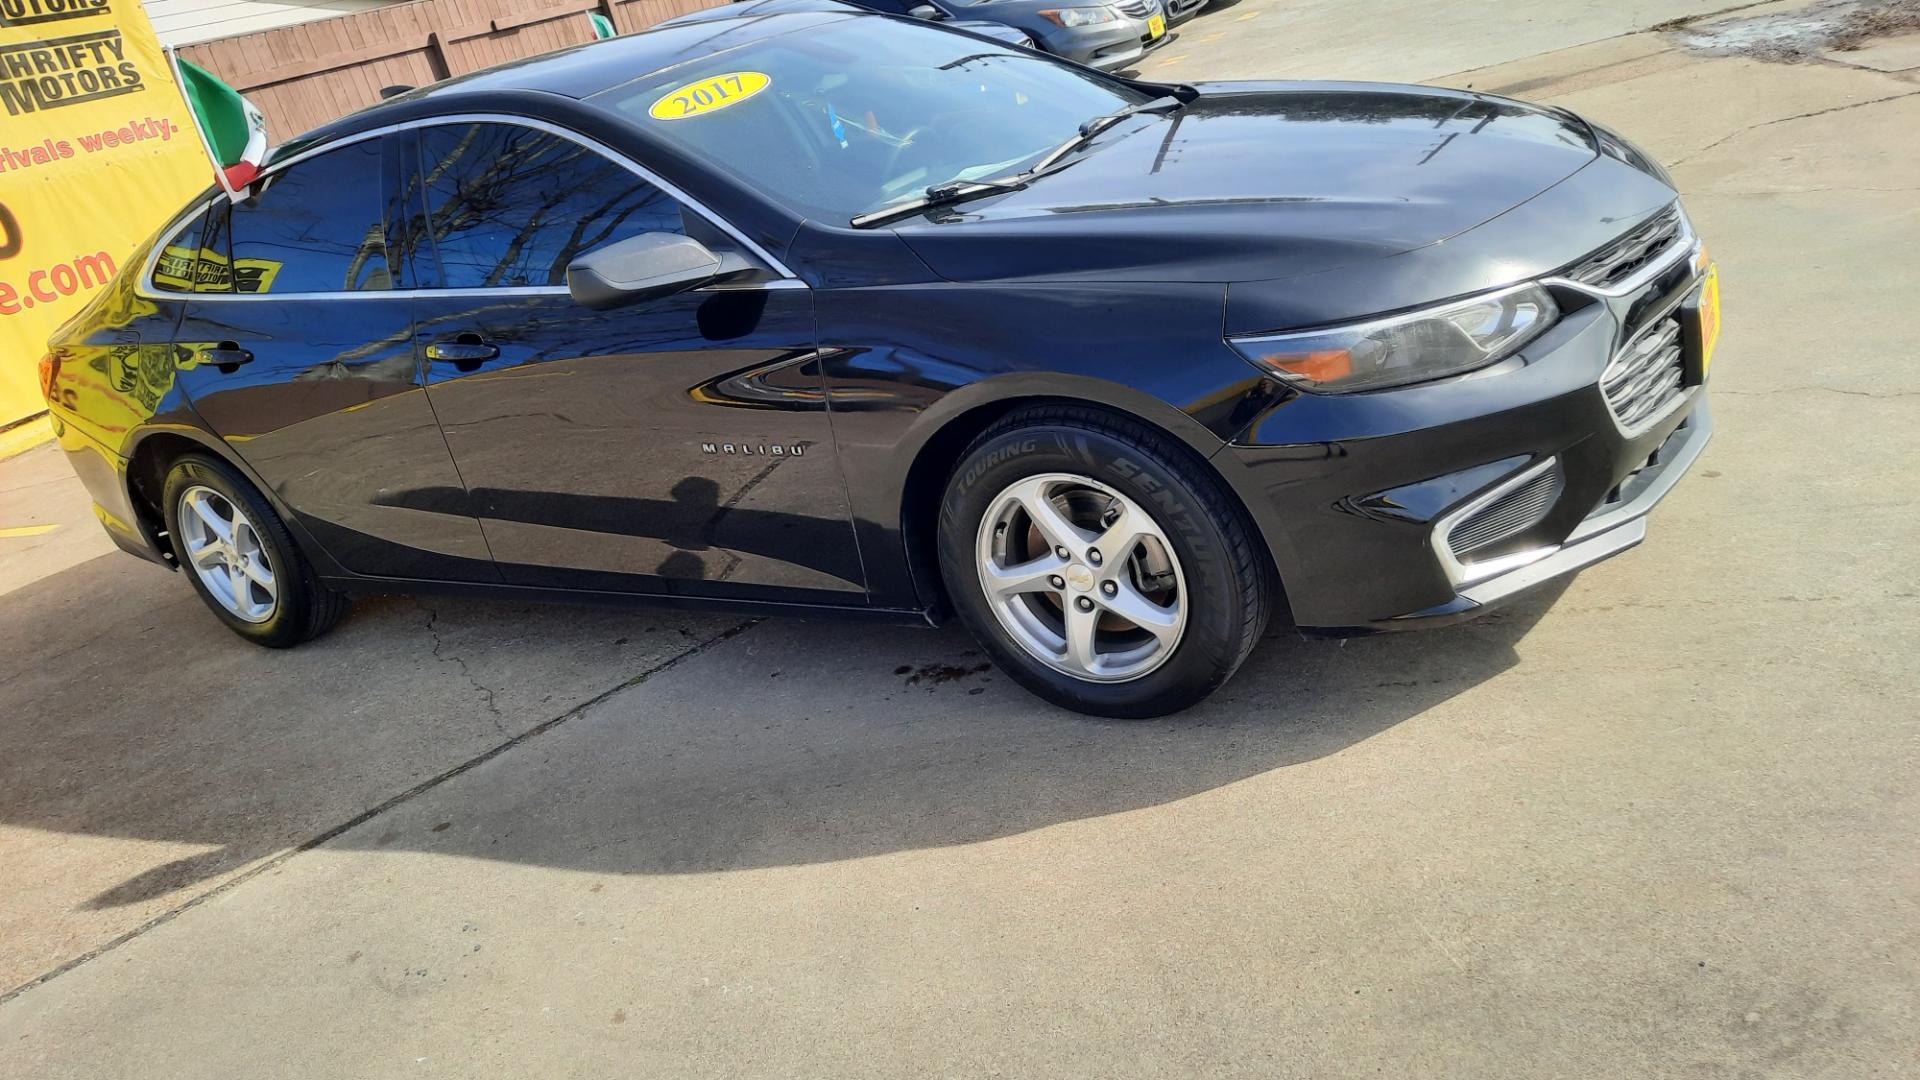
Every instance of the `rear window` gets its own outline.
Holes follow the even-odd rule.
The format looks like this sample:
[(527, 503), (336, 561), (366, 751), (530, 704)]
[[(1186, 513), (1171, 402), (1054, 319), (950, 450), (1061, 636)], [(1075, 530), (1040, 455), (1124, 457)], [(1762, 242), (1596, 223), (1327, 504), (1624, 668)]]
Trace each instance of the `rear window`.
[[(929, 185), (998, 175), (1021, 168), (1070, 138), (1084, 121), (1146, 99), (1146, 95), (1097, 74), (1032, 53), (926, 25), (876, 17), (852, 16), (749, 42), (600, 93), (591, 100), (619, 113), (654, 137), (786, 203), (805, 216), (841, 223), (863, 212), (917, 195)], [(716, 45), (726, 42), (735, 24), (714, 22)]]

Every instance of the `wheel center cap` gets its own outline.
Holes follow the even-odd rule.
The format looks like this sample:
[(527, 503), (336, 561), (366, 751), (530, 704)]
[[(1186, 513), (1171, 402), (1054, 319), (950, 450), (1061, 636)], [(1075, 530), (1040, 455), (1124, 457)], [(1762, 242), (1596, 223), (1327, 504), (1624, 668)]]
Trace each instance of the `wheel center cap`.
[(1094, 574), (1087, 566), (1076, 563), (1066, 569), (1064, 576), (1071, 587), (1077, 592), (1088, 592), (1092, 590), (1095, 583)]

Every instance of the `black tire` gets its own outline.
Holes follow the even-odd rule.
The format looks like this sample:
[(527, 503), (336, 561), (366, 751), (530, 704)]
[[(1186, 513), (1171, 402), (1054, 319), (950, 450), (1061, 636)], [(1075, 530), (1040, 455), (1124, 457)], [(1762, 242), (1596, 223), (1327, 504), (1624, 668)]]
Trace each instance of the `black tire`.
[[(350, 603), (346, 595), (324, 587), (276, 512), (254, 486), (229, 465), (207, 454), (185, 454), (170, 467), (163, 488), (162, 507), (174, 554), (185, 577), (212, 613), (237, 635), (265, 648), (289, 648), (324, 634), (340, 620)], [(228, 611), (210, 592), (191, 566), (179, 518), (182, 495), (195, 486), (209, 487), (244, 512), (253, 524), (274, 576), (278, 607), (264, 622), (249, 622)]]
[[(1163, 433), (1114, 414), (1090, 407), (1050, 406), (1017, 411), (982, 433), (961, 456), (950, 475), (941, 508), (937, 544), (942, 575), (956, 611), (1002, 671), (1036, 695), (1075, 712), (1125, 719), (1158, 717), (1184, 709), (1216, 691), (1238, 669), (1265, 630), (1275, 591), (1269, 564), (1243, 514), (1220, 480)], [(988, 603), (977, 569), (976, 540), (982, 519), (998, 495), (1020, 479), (1045, 473), (1070, 473), (1097, 480), (1144, 507), (1171, 542), (1186, 579), (1187, 627), (1161, 666), (1130, 681), (1102, 683), (1074, 677), (1033, 657), (1008, 633)]]

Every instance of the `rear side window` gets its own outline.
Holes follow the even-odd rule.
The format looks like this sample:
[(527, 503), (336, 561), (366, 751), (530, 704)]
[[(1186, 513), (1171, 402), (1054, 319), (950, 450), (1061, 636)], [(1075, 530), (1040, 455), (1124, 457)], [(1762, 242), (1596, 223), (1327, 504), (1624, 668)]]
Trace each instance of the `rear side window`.
[(167, 293), (195, 292), (196, 271), (207, 215), (203, 210), (173, 232), (161, 245), (161, 250), (156, 257), (151, 278), (151, 286), (155, 291)]
[(575, 142), (548, 133), (511, 124), (477, 123), (431, 127), (420, 132), (427, 229), (440, 269), (440, 285), (453, 289), (565, 285), (565, 268), (575, 257), (603, 245), (647, 232), (686, 232), (679, 202), (623, 166)]
[(217, 200), (200, 258), (198, 291), (262, 294), (315, 293), (390, 289), (392, 284), (385, 241), (381, 140), (374, 138), (330, 151), (269, 175), (245, 200), (224, 209), (224, 200)]

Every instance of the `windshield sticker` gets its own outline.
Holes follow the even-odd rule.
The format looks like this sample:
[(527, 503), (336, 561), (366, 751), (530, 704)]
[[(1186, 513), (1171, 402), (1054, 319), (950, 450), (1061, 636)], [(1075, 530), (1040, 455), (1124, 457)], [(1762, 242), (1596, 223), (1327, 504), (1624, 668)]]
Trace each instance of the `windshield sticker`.
[(762, 72), (745, 71), (726, 73), (678, 87), (661, 96), (650, 108), (649, 115), (656, 120), (676, 120), (705, 115), (731, 106), (752, 97), (771, 85), (771, 78)]

